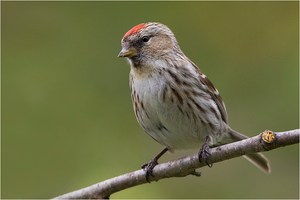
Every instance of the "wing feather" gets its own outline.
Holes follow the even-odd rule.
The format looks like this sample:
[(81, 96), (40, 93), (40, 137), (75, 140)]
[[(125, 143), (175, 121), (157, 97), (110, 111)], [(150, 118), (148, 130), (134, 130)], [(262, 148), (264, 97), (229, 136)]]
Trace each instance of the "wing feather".
[(221, 114), (222, 120), (226, 123), (228, 123), (228, 120), (226, 108), (221, 96), (220, 95), (218, 91), (214, 86), (212, 83), (205, 74), (203, 74), (197, 66), (192, 62), (191, 62), (192, 64), (197, 70), (199, 74), (199, 79), (201, 83), (207, 86), (207, 91), (211, 96), (212, 98), (216, 103), (218, 107)]

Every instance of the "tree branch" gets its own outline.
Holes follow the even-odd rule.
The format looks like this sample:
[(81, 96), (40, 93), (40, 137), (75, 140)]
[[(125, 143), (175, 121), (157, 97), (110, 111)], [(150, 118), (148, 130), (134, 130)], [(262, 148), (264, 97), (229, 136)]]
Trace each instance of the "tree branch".
[[(210, 163), (215, 163), (241, 156), (247, 154), (251, 154), (251, 153), (267, 151), (281, 147), (294, 144), (299, 143), (299, 129), (288, 131), (275, 133), (271, 131), (265, 130), (262, 134), (240, 141), (228, 144), (213, 148), (210, 150), (211, 155), (209, 159)], [(56, 197), (58, 199), (64, 199), (107, 198), (112, 194), (131, 187), (147, 183), (145, 176), (145, 171), (141, 169), (115, 177), (75, 191)], [(185, 157), (157, 165), (153, 171), (154, 177), (149, 177), (151, 181), (157, 181), (161, 179), (173, 177), (183, 177), (190, 174), (199, 175), (195, 171), (195, 169), (203, 167), (207, 164), (198, 162), (198, 154), (193, 154), (195, 155)]]

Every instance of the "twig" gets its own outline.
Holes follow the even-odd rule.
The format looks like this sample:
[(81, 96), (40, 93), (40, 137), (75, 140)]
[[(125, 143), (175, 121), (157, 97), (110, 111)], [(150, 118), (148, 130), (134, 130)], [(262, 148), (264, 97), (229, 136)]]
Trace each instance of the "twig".
[[(299, 129), (294, 130), (274, 133), (267, 130), (261, 134), (238, 142), (228, 144), (211, 149), (210, 163), (215, 163), (255, 152), (260, 152), (267, 151), (281, 147), (294, 144), (299, 143)], [(119, 191), (135, 186), (147, 183), (144, 170), (139, 170), (121, 175), (72, 192), (56, 197), (58, 199), (80, 199), (93, 198), (102, 199), (109, 198), (110, 195)], [(157, 181), (161, 179), (173, 177), (183, 177), (190, 174), (199, 175), (194, 169), (200, 168), (206, 165), (205, 163), (200, 163), (198, 160), (198, 154), (194, 155), (185, 157), (157, 165), (153, 171), (154, 177), (150, 177), (150, 181)]]

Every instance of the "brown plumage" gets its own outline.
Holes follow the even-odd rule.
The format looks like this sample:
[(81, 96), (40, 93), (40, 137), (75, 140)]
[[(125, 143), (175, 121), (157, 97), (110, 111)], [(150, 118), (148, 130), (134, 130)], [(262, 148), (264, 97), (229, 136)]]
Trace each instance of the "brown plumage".
[[(129, 62), (131, 67), (130, 76), (130, 81), (131, 95), (137, 120), (146, 133), (147, 133), (159, 143), (166, 147), (161, 153), (145, 165), (148, 177), (152, 172), (153, 167), (157, 164), (157, 160), (162, 154), (168, 150), (195, 148), (202, 146), (199, 156), (199, 160), (206, 160), (209, 155), (209, 150), (208, 146), (216, 146), (247, 138), (247, 137), (235, 131), (229, 127), (227, 114), (225, 105), (218, 91), (212, 83), (188, 57), (182, 52), (172, 31), (166, 26), (159, 23), (151, 22), (137, 25), (128, 31), (122, 39), (122, 49), (118, 57), (126, 57)], [(266, 172), (270, 172), (270, 168), (267, 160), (261, 153), (245, 156), (254, 164)]]

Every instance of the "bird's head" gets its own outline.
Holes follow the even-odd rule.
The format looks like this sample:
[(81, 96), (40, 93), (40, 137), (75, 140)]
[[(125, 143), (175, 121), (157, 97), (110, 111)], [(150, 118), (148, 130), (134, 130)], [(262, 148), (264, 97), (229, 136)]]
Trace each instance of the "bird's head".
[(180, 50), (175, 37), (171, 30), (166, 26), (160, 23), (152, 22), (144, 23), (137, 25), (132, 28), (127, 32), (125, 34), (121, 41), (122, 49), (117, 57), (126, 57), (136, 65), (146, 64), (147, 62), (163, 58), (164, 56), (168, 56), (170, 54), (174, 51)]

